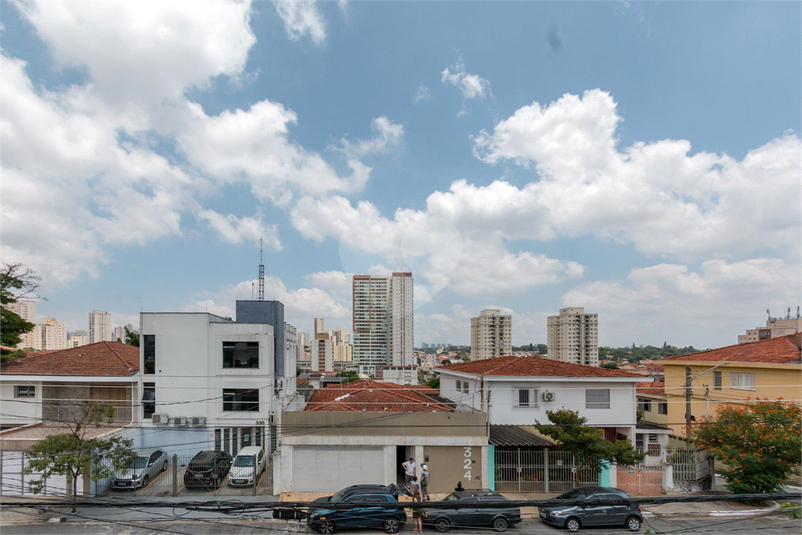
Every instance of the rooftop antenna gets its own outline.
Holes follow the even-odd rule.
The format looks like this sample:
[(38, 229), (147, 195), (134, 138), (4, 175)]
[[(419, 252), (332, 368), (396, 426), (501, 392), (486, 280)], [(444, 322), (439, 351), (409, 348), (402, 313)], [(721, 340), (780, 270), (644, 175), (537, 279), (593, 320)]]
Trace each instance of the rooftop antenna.
[(768, 321), (771, 321), (770, 310), (771, 309), (767, 309)]
[(797, 309), (796, 319), (800, 319), (800, 307), (798, 304)]
[(264, 298), (264, 274), (263, 251), (263, 238), (260, 237), (260, 253), (259, 276), (259, 283), (258, 300), (263, 302)]
[(790, 319), (791, 308), (789, 306), (787, 310), (787, 315), (786, 319)]

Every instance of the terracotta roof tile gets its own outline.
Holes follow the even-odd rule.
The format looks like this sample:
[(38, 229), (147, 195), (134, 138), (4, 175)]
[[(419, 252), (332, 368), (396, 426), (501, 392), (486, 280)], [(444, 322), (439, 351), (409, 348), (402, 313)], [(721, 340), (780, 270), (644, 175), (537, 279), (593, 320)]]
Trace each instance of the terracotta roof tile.
[(700, 361), (711, 362), (734, 362), (787, 364), (800, 363), (800, 332), (791, 335), (741, 344), (690, 354), (664, 358), (659, 361), (665, 363)]
[(638, 378), (642, 376), (624, 371), (569, 363), (540, 357), (528, 356), (506, 356), (455, 364), (444, 366), (438, 369), (445, 371), (450, 371), (489, 376), (529, 376), (582, 377), (613, 377)]
[(640, 394), (660, 396), (665, 396), (665, 382), (638, 382), (636, 386), (637, 393)]
[(104, 341), (68, 349), (36, 353), (32, 353), (20, 359), (0, 365), (0, 373), (10, 375), (90, 376), (131, 376), (139, 370), (139, 348), (119, 342), (112, 342)]
[(446, 400), (439, 397), (439, 391), (422, 385), (416, 387), (364, 380), (340, 385), (336, 385), (316, 390), (310, 399), (305, 410), (310, 411), (384, 412), (453, 412), (453, 405)]

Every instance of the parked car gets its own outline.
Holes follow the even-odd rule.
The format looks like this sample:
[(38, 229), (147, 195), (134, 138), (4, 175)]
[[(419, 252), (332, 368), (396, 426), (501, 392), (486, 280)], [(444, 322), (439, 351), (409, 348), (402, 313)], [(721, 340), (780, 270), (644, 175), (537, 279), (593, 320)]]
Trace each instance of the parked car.
[[(315, 500), (310, 508), (307, 519), (308, 526), (322, 534), (328, 535), (334, 533), (336, 529), (357, 528), (380, 528), (389, 534), (394, 534), (400, 531), (406, 523), (406, 512), (401, 508), (387, 507), (398, 503), (395, 485), (384, 486), (378, 485), (358, 485), (344, 489), (332, 496)], [(348, 503), (355, 505), (348, 509), (335, 509), (330, 505)]]
[[(640, 505), (630, 503), (630, 496), (624, 491), (616, 488), (602, 487), (584, 487), (574, 489), (560, 495), (556, 499), (580, 500), (580, 505), (572, 505), (541, 507), (539, 513), (542, 520), (557, 527), (564, 527), (573, 532), (585, 527), (613, 525), (623, 526), (633, 531), (639, 530), (643, 521)], [(608, 502), (602, 505), (602, 501)]]
[(195, 455), (188, 465), (184, 477), (184, 485), (188, 488), (194, 487), (213, 488), (219, 488), (228, 473), (231, 466), (232, 458), (228, 453), (218, 450), (209, 450), (207, 451), (202, 451)]
[[(508, 499), (498, 493), (487, 490), (469, 491), (456, 491), (445, 497), (443, 501), (450, 502), (451, 508), (423, 509), (422, 523), (427, 526), (431, 526), (440, 532), (445, 532), (452, 528), (480, 527), (489, 526), (498, 531), (505, 531), (509, 525), (520, 523), (522, 519), (519, 507), (511, 506)], [(492, 502), (492, 506), (478, 506)]]
[(233, 460), (228, 476), (228, 484), (231, 486), (245, 485), (246, 486), (254, 484), (254, 474), (258, 481), (258, 477), (264, 472), (266, 463), (266, 456), (262, 447), (256, 446), (249, 446), (241, 449)]
[(112, 487), (119, 489), (131, 489), (144, 487), (151, 481), (161, 472), (167, 469), (168, 465), (168, 458), (166, 453), (160, 449), (141, 452), (138, 457), (129, 463), (127, 468), (117, 473), (112, 482)]

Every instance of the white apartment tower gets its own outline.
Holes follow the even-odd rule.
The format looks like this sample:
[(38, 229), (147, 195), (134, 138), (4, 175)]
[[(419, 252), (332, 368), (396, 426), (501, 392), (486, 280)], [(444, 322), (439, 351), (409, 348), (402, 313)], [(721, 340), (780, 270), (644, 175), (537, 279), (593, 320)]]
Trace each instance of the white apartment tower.
[(547, 322), (547, 336), (548, 358), (572, 363), (595, 366), (599, 366), (598, 345), (598, 314), (585, 314), (584, 308), (580, 307), (561, 308), (558, 316), (549, 316)]
[(311, 334), (314, 338), (317, 334), (325, 333), (325, 323), (324, 318), (320, 317), (316, 317), (318, 318), (314, 318), (314, 332)]
[(486, 309), (481, 311), (480, 316), (471, 318), (471, 360), (480, 360), (508, 355), (512, 353), (511, 334), (512, 319), (511, 315), (503, 315), (499, 309)]
[(109, 313), (104, 311), (94, 310), (89, 315), (89, 343), (93, 343), (103, 341), (112, 341), (112, 315)]
[(369, 275), (353, 275), (353, 361), (359, 368), (360, 373), (373, 374), (384, 365), (414, 365), (413, 345), (414, 325), (414, 285), (412, 274), (408, 272), (393, 273), (391, 277), (373, 277)]

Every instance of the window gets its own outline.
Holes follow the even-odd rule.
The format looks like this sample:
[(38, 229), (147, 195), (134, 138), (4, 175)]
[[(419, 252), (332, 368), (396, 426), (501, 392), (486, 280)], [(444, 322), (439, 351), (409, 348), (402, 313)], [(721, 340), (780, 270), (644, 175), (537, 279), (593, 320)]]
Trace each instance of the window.
[(223, 368), (259, 368), (259, 342), (229, 342), (223, 341)]
[(223, 411), (246, 411), (259, 412), (259, 389), (223, 389)]
[(535, 388), (516, 388), (514, 391), (514, 407), (525, 408), (533, 407), (534, 408), (538, 407), (538, 399), (539, 389)]
[(585, 401), (586, 409), (610, 409), (610, 389), (585, 389)]
[(638, 409), (645, 412), (651, 412), (651, 408), (652, 404), (651, 405), (651, 400), (645, 399), (639, 399), (638, 402)]
[(143, 340), (144, 374), (155, 374), (155, 335), (143, 335)]
[(659, 402), (658, 405), (658, 414), (662, 415), (666, 415), (668, 414), (667, 407), (667, 402)]
[(714, 371), (714, 390), (722, 390), (722, 372), (720, 371)]
[(143, 383), (143, 395), (142, 399), (143, 409), (143, 418), (150, 418), (155, 412), (155, 402), (156, 398), (155, 393), (155, 383)]
[(467, 381), (463, 381), (463, 386), (462, 391), (464, 394), (468, 394), (469, 392), (469, 384)]
[(734, 389), (743, 390), (748, 390), (755, 391), (755, 374), (739, 373), (730, 373), (730, 388)]
[(456, 389), (458, 393), (461, 392), (462, 392), (462, 382), (461, 380), (457, 380), (456, 383)]
[(35, 393), (35, 386), (25, 385), (14, 385), (14, 398), (34, 398), (36, 394)]

